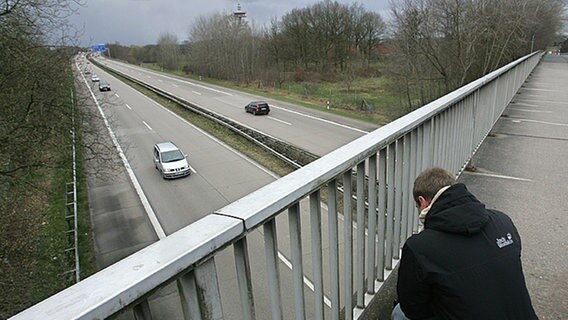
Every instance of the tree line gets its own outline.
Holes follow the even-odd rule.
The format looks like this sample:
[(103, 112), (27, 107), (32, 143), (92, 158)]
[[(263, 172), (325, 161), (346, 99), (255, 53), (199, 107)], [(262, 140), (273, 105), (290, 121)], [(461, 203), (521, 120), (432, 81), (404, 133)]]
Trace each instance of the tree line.
[(402, 0), (392, 3), (393, 29), (393, 43), (397, 49), (392, 63), (391, 75), (401, 88), (405, 88), (407, 103), (410, 107), (422, 105), (441, 95), (480, 77), (517, 58), (538, 49), (544, 49), (558, 40), (564, 17), (565, 0), (479, 0), (475, 1), (457, 0)]
[(5, 187), (16, 184), (21, 178), (43, 168), (55, 166), (57, 155), (48, 152), (52, 143), (59, 143), (61, 138), (69, 136), (69, 132), (70, 116), (69, 101), (71, 93), (70, 89), (70, 58), (74, 50), (63, 44), (69, 40), (66, 35), (57, 39), (50, 36), (59, 30), (68, 30), (68, 25), (60, 17), (71, 13), (66, 0), (22, 0), (20, 1), (7, 1), (0, 9), (0, 180), (0, 184)]
[[(66, 183), (72, 181), (71, 142), (72, 119), (75, 115), (77, 125), (81, 122), (80, 108), (72, 108), (72, 100), (81, 101), (73, 92), (72, 57), (80, 50), (76, 45), (77, 35), (67, 21), (67, 17), (74, 13), (74, 8), (83, 0), (20, 0), (16, 1), (1, 1), (0, 10), (0, 275), (3, 293), (0, 297), (0, 319), (5, 319), (69, 285), (71, 281), (64, 274), (75, 261), (68, 258), (63, 249), (68, 248), (65, 219)], [(83, 146), (78, 143), (77, 150), (83, 150)], [(81, 134), (77, 131), (77, 143)]]
[(118, 44), (110, 45), (115, 57), (135, 63), (154, 62), (167, 69), (182, 69), (188, 73), (195, 73), (209, 77), (246, 83), (254, 81), (277, 86), (286, 81), (331, 81), (353, 77), (386, 74), (391, 80), (393, 89), (399, 92), (401, 104), (412, 110), (533, 50), (543, 49), (557, 41), (564, 22), (565, 0), (406, 0), (392, 1), (388, 26), (379, 14), (366, 10), (362, 4), (341, 4), (336, 1), (326, 0), (304, 8), (296, 8), (262, 27), (226, 14), (203, 15), (191, 24), (187, 40), (180, 44), (176, 36), (167, 33), (160, 36), (156, 45), (123, 47)]

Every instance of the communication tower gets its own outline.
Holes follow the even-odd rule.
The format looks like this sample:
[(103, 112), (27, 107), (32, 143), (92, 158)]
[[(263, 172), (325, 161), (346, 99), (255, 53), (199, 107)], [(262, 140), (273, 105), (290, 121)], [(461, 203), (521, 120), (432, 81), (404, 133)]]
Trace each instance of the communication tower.
[(238, 18), (239, 24), (242, 20), (242, 19), (246, 17), (246, 12), (241, 9), (241, 7), (240, 3), (237, 3), (237, 9), (233, 14), (233, 15), (237, 20)]

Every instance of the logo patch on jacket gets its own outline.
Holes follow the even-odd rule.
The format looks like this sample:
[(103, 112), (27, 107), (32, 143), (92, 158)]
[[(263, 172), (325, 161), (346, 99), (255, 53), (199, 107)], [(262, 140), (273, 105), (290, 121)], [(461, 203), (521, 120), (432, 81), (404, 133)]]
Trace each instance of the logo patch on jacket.
[(506, 238), (504, 237), (498, 238), (496, 239), (496, 243), (499, 248), (502, 248), (507, 246), (513, 244), (514, 240), (513, 242), (512, 235), (509, 233), (507, 233)]

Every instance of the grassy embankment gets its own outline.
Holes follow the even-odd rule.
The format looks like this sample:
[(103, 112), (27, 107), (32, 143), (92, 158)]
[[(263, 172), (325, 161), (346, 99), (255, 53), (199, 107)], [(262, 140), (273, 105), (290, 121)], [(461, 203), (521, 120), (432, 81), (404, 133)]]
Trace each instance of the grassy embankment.
[[(20, 176), (17, 183), (3, 185), (1, 195), (0, 235), (3, 259), (0, 264), (0, 280), (3, 290), (0, 300), (0, 318), (4, 319), (54, 294), (75, 282), (75, 275), (67, 272), (75, 269), (75, 259), (73, 251), (66, 251), (73, 246), (68, 231), (68, 222), (65, 217), (70, 214), (67, 208), (67, 183), (72, 182), (72, 167), (71, 136), (65, 137), (52, 135), (50, 143), (46, 143), (44, 153), (47, 158), (56, 158), (58, 163), (51, 163), (45, 167), (32, 173)], [(80, 147), (77, 151), (78, 229), (81, 279), (95, 272), (94, 254), (91, 235), (86, 186)], [(67, 108), (72, 109), (72, 99), (68, 95), (63, 102)], [(66, 84), (73, 91), (73, 82), (70, 76)]]

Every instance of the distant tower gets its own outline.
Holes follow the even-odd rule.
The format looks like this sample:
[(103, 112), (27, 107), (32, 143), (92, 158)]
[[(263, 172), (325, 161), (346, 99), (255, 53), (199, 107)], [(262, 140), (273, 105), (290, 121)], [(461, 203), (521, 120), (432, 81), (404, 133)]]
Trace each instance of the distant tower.
[(246, 12), (241, 10), (241, 6), (239, 2), (237, 5), (237, 9), (233, 14), (234, 17), (238, 19), (239, 23), (241, 23), (242, 19), (246, 17)]

